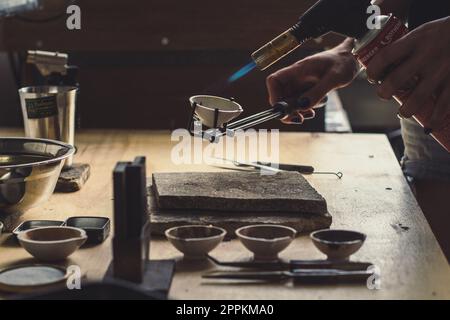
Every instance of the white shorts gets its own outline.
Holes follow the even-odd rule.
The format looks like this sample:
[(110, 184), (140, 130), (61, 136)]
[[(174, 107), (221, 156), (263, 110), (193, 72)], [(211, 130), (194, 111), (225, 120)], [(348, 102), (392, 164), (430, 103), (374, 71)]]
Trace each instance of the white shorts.
[(401, 122), (402, 135), (405, 146), (405, 152), (402, 161), (402, 168), (406, 175), (415, 179), (440, 180), (450, 181), (450, 154), (437, 142), (429, 135), (425, 134), (422, 127), (413, 119), (402, 119)]

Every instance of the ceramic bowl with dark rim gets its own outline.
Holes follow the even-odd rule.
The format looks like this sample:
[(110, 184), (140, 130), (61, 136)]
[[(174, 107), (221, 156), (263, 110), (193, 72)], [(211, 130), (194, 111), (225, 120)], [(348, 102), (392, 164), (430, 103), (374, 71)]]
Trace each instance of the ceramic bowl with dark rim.
[(208, 253), (218, 246), (223, 240), (226, 234), (226, 230), (225, 229), (213, 226), (201, 225), (186, 225), (171, 228), (165, 231), (165, 234), (169, 242), (178, 250), (183, 253), (185, 258), (190, 259), (205, 259)]
[(41, 227), (21, 232), (16, 236), (24, 249), (37, 259), (41, 261), (60, 261), (65, 259), (77, 250), (82, 245), (86, 242), (87, 238), (86, 232), (83, 230), (78, 228), (63, 226), (58, 226), (54, 227)]
[(262, 224), (260, 225), (251, 225), (242, 227), (236, 230), (236, 235), (245, 247), (254, 254), (254, 261), (273, 261), (278, 260), (278, 254), (289, 246), (296, 236), (297, 232), (296, 230), (290, 227), (279, 225)]
[(315, 246), (331, 260), (347, 260), (353, 254), (359, 250), (363, 244), (366, 238), (365, 234), (356, 231), (348, 230), (343, 230), (323, 229), (311, 233), (310, 236)]

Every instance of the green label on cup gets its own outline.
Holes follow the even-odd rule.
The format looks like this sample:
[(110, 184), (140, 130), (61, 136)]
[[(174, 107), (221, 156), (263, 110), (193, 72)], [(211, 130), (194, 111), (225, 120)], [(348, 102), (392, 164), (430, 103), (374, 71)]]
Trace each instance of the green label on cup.
[(49, 117), (54, 116), (58, 114), (57, 101), (56, 96), (50, 96), (46, 97), (43, 97), (31, 99), (25, 99), (26, 108), (27, 110), (27, 114), (29, 119), (36, 119)]

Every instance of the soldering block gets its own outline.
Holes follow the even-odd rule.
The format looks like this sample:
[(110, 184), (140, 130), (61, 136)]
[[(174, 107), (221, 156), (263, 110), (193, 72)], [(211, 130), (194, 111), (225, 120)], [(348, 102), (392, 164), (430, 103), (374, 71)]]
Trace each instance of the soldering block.
[(62, 170), (55, 189), (56, 192), (67, 193), (79, 191), (84, 185), (90, 177), (90, 164), (74, 164), (68, 169)]
[(210, 214), (224, 212), (273, 212), (319, 214), (327, 214), (327, 206), (326, 201), (309, 183), (299, 172), (283, 172), (267, 175), (262, 175), (258, 172), (185, 172), (183, 173), (154, 173), (152, 177), (153, 190), (157, 206), (160, 210), (173, 209), (190, 210), (188, 209), (208, 210)]

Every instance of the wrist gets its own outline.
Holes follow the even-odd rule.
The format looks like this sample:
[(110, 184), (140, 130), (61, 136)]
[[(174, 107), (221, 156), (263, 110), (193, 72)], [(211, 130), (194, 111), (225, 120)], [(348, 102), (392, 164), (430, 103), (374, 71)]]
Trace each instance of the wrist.
[(346, 38), (343, 42), (331, 50), (331, 51), (342, 59), (347, 63), (356, 65), (357, 61), (355, 57), (352, 52), (354, 47), (354, 39), (352, 38)]
[(338, 57), (338, 60), (342, 66), (344, 71), (345, 69), (348, 73), (347, 74), (351, 79), (350, 81), (354, 79), (360, 71), (360, 65), (357, 60), (355, 56), (353, 55), (352, 51), (354, 47), (354, 38), (346, 38), (343, 42), (333, 49)]
[(335, 50), (337, 53), (344, 54), (351, 54), (354, 47), (354, 39), (352, 38), (346, 38), (345, 40), (334, 48), (331, 50)]

